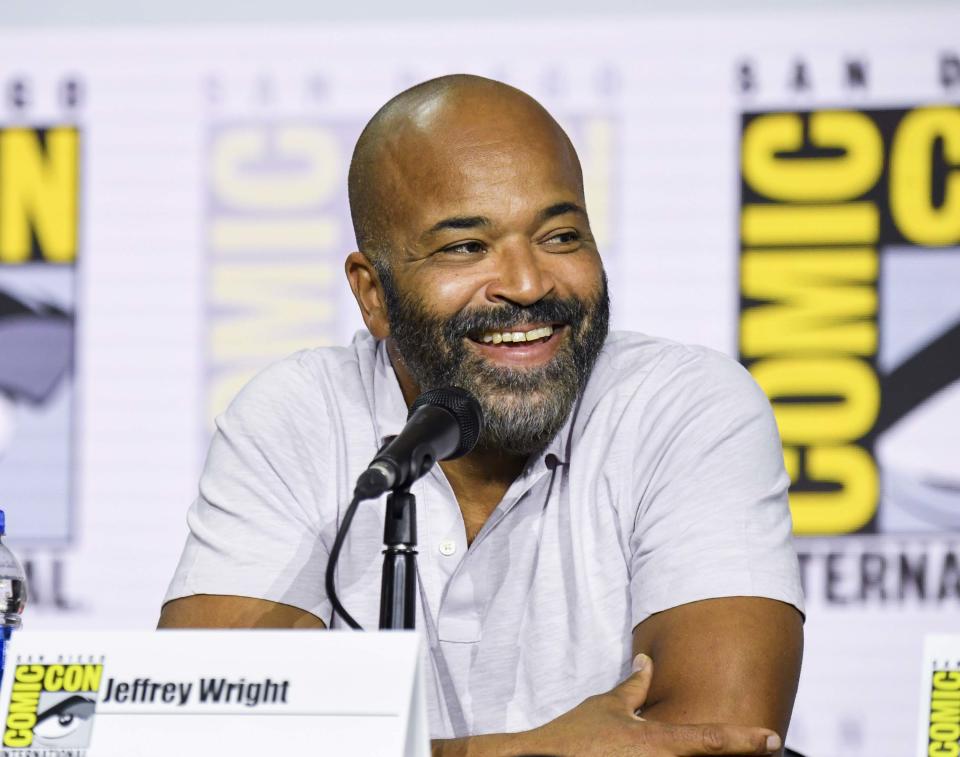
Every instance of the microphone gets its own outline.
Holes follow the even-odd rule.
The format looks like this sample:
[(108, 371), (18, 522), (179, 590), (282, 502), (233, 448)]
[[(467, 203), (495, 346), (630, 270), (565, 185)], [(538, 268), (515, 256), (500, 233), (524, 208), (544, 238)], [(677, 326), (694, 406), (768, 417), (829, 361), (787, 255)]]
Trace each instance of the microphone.
[(476, 444), (483, 427), (482, 411), (478, 401), (468, 392), (455, 386), (430, 390), (420, 395), (411, 407), (407, 422), (402, 431), (380, 450), (367, 469), (358, 479), (354, 495), (359, 499), (373, 499), (392, 489), (408, 487), (427, 472), (437, 461), (457, 458), (470, 452)]

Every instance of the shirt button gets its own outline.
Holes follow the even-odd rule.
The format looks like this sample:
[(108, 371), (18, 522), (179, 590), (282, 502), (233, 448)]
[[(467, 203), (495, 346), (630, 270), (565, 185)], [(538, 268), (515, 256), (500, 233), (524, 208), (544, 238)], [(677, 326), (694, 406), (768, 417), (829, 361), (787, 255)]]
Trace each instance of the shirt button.
[(457, 548), (456, 542), (451, 539), (444, 539), (439, 544), (439, 550), (442, 555), (447, 556), (451, 556), (456, 552)]

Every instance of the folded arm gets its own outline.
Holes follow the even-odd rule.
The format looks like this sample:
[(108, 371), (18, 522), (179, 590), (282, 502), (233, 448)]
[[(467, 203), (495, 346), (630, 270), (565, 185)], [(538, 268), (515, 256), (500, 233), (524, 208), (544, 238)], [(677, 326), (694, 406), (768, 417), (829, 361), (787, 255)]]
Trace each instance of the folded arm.
[(326, 628), (324, 622), (319, 618), (301, 609), (286, 604), (248, 597), (228, 595), (199, 594), (171, 600), (163, 606), (158, 624), (159, 629), (181, 628)]
[(642, 711), (643, 718), (670, 723), (693, 723), (716, 722), (765, 726), (784, 736), (788, 727), (799, 678), (803, 645), (802, 616), (793, 606), (779, 601), (755, 597), (729, 597), (689, 603), (655, 614), (638, 625), (633, 634), (634, 653), (646, 653), (655, 660), (657, 672)]
[(591, 697), (569, 712), (539, 728), (524, 733), (484, 736), (433, 743), (433, 757), (503, 757), (525, 755), (620, 755), (638, 757), (678, 755), (738, 755), (779, 753), (789, 721), (797, 686), (802, 653), (802, 618), (797, 610), (786, 603), (755, 597), (733, 597), (693, 602), (655, 614), (637, 626), (633, 636), (634, 650), (645, 666), (611, 691)]

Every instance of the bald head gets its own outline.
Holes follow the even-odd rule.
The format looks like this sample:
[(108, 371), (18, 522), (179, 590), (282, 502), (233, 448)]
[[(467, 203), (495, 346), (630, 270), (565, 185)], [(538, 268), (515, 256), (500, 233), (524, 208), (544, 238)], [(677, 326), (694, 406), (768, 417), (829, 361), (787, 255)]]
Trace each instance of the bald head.
[(457, 74), (426, 81), (400, 93), (385, 104), (368, 123), (357, 142), (350, 165), (348, 185), (350, 206), (355, 233), (360, 250), (379, 267), (388, 264), (391, 245), (391, 228), (403, 222), (404, 212), (411, 203), (415, 203), (417, 190), (428, 185), (440, 174), (460, 172), (472, 155), (493, 142), (512, 142), (541, 152), (543, 159), (566, 164), (577, 179), (579, 193), (582, 199), (582, 175), (578, 159), (569, 139), (560, 126), (538, 102), (522, 91), (500, 82), (473, 75)]

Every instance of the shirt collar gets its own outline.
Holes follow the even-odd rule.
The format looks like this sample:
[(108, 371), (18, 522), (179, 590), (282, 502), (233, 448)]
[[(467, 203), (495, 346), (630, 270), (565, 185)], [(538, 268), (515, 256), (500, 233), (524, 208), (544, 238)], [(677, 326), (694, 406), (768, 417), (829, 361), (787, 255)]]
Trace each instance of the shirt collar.
[[(569, 464), (571, 441), (574, 421), (580, 402), (578, 398), (559, 432), (554, 437), (540, 456), (540, 459), (546, 461), (551, 457), (555, 458), (557, 463), (564, 465)], [(552, 467), (553, 464), (548, 462), (548, 467)]]
[[(375, 366), (373, 380), (373, 389), (374, 421), (377, 437), (381, 446), (387, 437), (399, 434), (407, 421), (409, 410), (404, 398), (384, 341), (378, 340), (376, 344)], [(557, 464), (568, 464), (573, 421), (580, 403), (579, 398), (560, 431), (540, 454), (528, 464), (526, 470), (530, 471), (545, 465), (550, 468)], [(556, 463), (550, 461), (555, 458)]]

